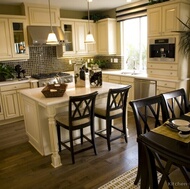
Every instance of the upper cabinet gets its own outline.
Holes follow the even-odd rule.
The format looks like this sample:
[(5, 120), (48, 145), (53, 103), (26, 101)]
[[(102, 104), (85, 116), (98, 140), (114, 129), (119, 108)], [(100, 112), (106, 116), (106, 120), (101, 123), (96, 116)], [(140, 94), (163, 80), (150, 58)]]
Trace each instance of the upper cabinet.
[(186, 4), (181, 1), (174, 1), (172, 2), (159, 3), (157, 4), (148, 6), (147, 14), (148, 16), (148, 36), (152, 36), (169, 35), (176, 35), (175, 31), (182, 29), (181, 26), (180, 22), (176, 19), (179, 18), (185, 22), (186, 22), (187, 19), (189, 15), (189, 5)]
[(107, 19), (103, 19), (98, 21), (97, 23), (97, 27), (98, 45), (98, 54), (107, 55), (116, 54), (117, 49), (116, 36), (116, 19), (108, 18)]
[[(31, 4), (25, 4), (25, 10), (28, 20), (29, 25), (47, 26), (50, 25), (50, 20), (49, 9), (48, 5), (46, 6)], [(51, 7), (51, 17), (52, 25), (55, 26), (60, 26), (60, 12), (58, 8)]]
[(24, 59), (28, 59), (29, 57), (28, 46), (27, 42), (26, 25), (26, 19), (22, 17), (18, 16), (9, 16), (11, 17), (0, 16), (0, 28), (1, 32), (0, 39), (1, 43), (0, 50), (0, 60), (11, 60)]
[(90, 28), (91, 33), (93, 33), (96, 41), (95, 32), (96, 30), (95, 25), (94, 23), (90, 23), (90, 25), (88, 25), (88, 21), (84, 20), (76, 19), (77, 20), (71, 19), (61, 19), (61, 26), (64, 33), (64, 39), (65, 43), (62, 45), (57, 46), (57, 51), (58, 57), (60, 57), (72, 55), (86, 55), (91, 54), (91, 55), (96, 53), (96, 46), (95, 44), (89, 45), (85, 44), (86, 35), (87, 35), (89, 28)]

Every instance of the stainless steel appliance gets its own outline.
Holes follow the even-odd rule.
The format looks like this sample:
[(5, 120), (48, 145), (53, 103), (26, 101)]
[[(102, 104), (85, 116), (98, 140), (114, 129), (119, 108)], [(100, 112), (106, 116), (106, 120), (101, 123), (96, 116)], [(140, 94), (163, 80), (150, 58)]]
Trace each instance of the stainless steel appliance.
[(157, 82), (153, 80), (143, 79), (135, 79), (134, 84), (135, 89), (134, 94), (134, 98), (137, 99), (148, 97), (156, 95), (156, 88)]
[[(154, 96), (156, 95), (157, 81), (145, 79), (135, 79), (134, 82), (134, 98), (137, 99), (145, 98), (147, 97)], [(151, 114), (149, 111), (147, 112), (150, 117), (151, 115)]]
[(149, 39), (149, 61), (159, 61), (174, 62), (175, 60), (176, 41), (176, 39), (174, 38), (160, 38), (158, 39)]
[(31, 75), (33, 76), (31, 77), (39, 80), (38, 83), (38, 87), (40, 87), (45, 86), (49, 84), (60, 83), (68, 83), (73, 82), (73, 76), (71, 74), (63, 72), (60, 72), (56, 73), (43, 73)]

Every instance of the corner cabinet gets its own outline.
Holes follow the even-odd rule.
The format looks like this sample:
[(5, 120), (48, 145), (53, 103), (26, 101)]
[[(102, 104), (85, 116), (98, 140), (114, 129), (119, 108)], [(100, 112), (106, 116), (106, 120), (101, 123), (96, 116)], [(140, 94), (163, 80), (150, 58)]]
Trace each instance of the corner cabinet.
[(181, 0), (183, 1), (171, 1), (148, 6), (147, 14), (148, 16), (148, 36), (152, 36), (169, 35), (176, 35), (176, 33), (172, 31), (174, 31), (181, 30), (182, 24), (181, 26), (180, 22), (176, 19), (179, 18), (185, 22), (186, 22), (187, 19), (189, 15), (189, 4), (185, 4), (186, 1)]
[(12, 16), (10, 17), (0, 16), (0, 28), (1, 32), (0, 39), (1, 43), (0, 48), (0, 59), (3, 60), (14, 60), (25, 59), (29, 59), (29, 54), (27, 37), (26, 28), (26, 18), (23, 18), (18, 16), (18, 18)]
[(97, 27), (98, 45), (98, 54), (107, 55), (116, 54), (117, 49), (116, 34), (116, 19), (110, 18), (106, 18), (108, 19), (103, 19), (98, 21), (97, 23)]

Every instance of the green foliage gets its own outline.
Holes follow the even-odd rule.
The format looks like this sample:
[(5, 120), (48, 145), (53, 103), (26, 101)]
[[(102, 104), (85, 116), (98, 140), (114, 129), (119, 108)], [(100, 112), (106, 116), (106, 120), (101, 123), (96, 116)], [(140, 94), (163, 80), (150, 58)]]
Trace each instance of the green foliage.
[(104, 60), (103, 60), (97, 59), (99, 60), (94, 60), (89, 63), (90, 64), (97, 64), (99, 68), (107, 68), (108, 64), (107, 66), (108, 61)]
[(170, 1), (168, 0), (149, 0), (149, 4), (151, 5), (152, 4), (161, 3), (166, 1)]
[(15, 72), (13, 68), (11, 66), (4, 64), (0, 63), (0, 74), (1, 78), (7, 79), (11, 78), (15, 78), (14, 77), (13, 73)]
[(174, 31), (180, 33), (181, 37), (180, 38), (179, 46), (180, 44), (180, 49), (184, 54), (185, 56), (189, 56), (190, 54), (190, 19), (189, 17), (186, 23), (184, 23), (181, 19), (177, 18), (182, 25), (183, 25), (184, 29), (181, 31)]

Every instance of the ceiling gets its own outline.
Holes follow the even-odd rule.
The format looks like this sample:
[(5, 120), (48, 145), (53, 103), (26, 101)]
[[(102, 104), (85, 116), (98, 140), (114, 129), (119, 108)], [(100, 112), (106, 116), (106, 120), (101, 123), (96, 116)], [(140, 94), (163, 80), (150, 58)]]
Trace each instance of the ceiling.
[[(51, 6), (59, 7), (60, 9), (67, 10), (71, 10), (86, 11), (87, 9), (87, 0), (51, 0), (50, 2)], [(126, 2), (128, 1), (126, 0), (93, 0), (90, 4), (90, 10), (95, 11), (100, 11), (112, 9), (116, 8), (123, 5), (130, 4)], [(48, 0), (0, 0), (0, 4), (16, 4), (24, 2), (26, 3), (35, 4), (41, 4), (48, 5)], [(140, 1), (142, 0), (131, 0), (133, 2)]]

